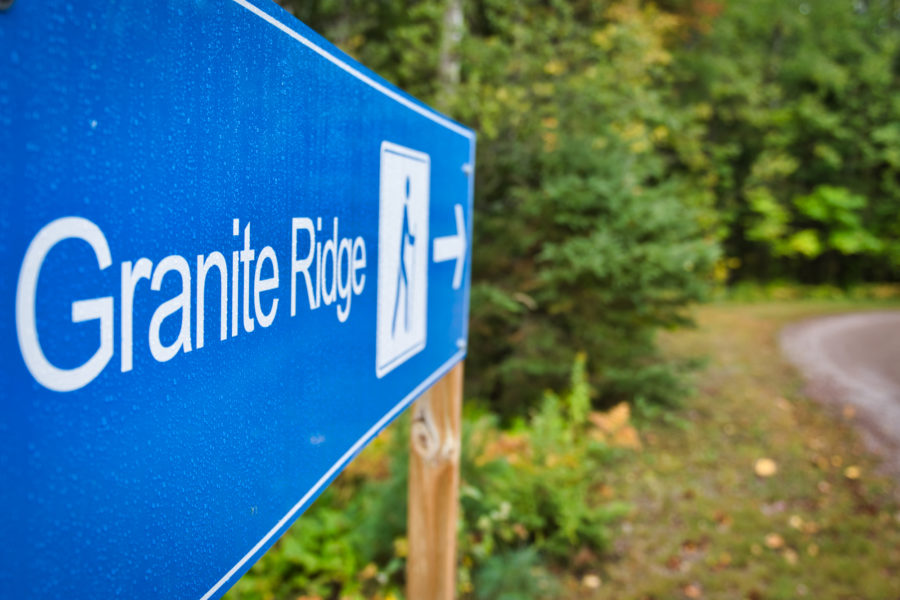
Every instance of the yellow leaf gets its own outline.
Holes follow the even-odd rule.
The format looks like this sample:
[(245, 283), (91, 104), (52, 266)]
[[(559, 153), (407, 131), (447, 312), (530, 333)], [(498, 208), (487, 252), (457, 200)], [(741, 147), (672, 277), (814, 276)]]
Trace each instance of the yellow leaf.
[(769, 458), (759, 458), (755, 463), (754, 470), (757, 475), (764, 478), (770, 477), (777, 473), (777, 465), (775, 461)]
[(614, 45), (609, 33), (614, 30), (607, 27), (602, 30), (598, 30), (593, 33), (590, 40), (596, 45), (605, 50), (608, 50)]
[(637, 154), (642, 154), (650, 149), (650, 144), (645, 140), (637, 140), (639, 141), (632, 142), (629, 147), (632, 153)]
[(637, 450), (641, 449), (641, 441), (635, 428), (631, 426), (625, 426), (614, 434), (611, 445), (622, 448), (627, 448)]
[(765, 536), (765, 544), (768, 548), (773, 549), (778, 549), (784, 546), (784, 540), (782, 536), (776, 533), (771, 533)]
[(861, 475), (861, 471), (859, 467), (854, 465), (850, 465), (844, 470), (844, 474), (847, 479), (854, 480), (859, 479), (860, 475)]
[(557, 147), (558, 143), (558, 137), (556, 133), (551, 131), (543, 132), (542, 138), (544, 143), (544, 151), (549, 153), (555, 151)]
[(544, 67), (544, 70), (547, 74), (557, 76), (565, 71), (565, 66), (563, 62), (557, 59), (553, 59), (546, 63)]
[(629, 423), (630, 415), (630, 408), (628, 404), (623, 402), (615, 406), (606, 412), (594, 412), (589, 415), (589, 420), (599, 429), (606, 433), (614, 433)]

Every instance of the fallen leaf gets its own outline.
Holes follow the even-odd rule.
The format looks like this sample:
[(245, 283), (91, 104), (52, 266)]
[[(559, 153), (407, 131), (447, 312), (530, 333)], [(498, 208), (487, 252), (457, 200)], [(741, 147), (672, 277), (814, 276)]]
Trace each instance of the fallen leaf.
[(510, 434), (504, 433), (487, 444), (484, 453), (476, 459), (476, 463), (480, 465), (490, 462), (499, 458), (505, 458), (510, 464), (514, 464), (520, 461), (520, 457), (530, 459), (532, 453), (530, 440), (525, 435), (519, 434)]
[(583, 577), (582, 581), (582, 585), (587, 588), (591, 589), (595, 589), (599, 588), (602, 582), (599, 576), (592, 574), (588, 574)]
[(846, 404), (843, 408), (842, 412), (844, 419), (850, 420), (854, 418), (856, 414), (856, 409), (852, 406)]
[(822, 493), (826, 494), (830, 493), (831, 487), (831, 486), (828, 482), (824, 481), (820, 481), (817, 485), (818, 490)]
[(588, 418), (596, 427), (605, 433), (612, 434), (628, 424), (630, 417), (630, 406), (623, 401), (606, 412), (592, 412)]
[(774, 460), (767, 458), (760, 458), (755, 461), (754, 470), (757, 476), (765, 478), (773, 476), (777, 471), (777, 465)]
[(771, 533), (765, 536), (765, 544), (768, 548), (773, 549), (778, 549), (784, 546), (784, 540), (782, 536), (776, 533)]
[(788, 522), (792, 528), (800, 530), (803, 526), (803, 522), (802, 518), (798, 515), (791, 515)]
[(859, 479), (860, 475), (861, 475), (861, 471), (859, 467), (854, 465), (850, 465), (844, 470), (844, 474), (847, 479), (854, 480)]
[(630, 425), (622, 428), (615, 433), (612, 439), (611, 445), (615, 447), (637, 450), (641, 449), (641, 442), (636, 429)]
[(713, 518), (715, 522), (719, 525), (723, 527), (728, 527), (733, 523), (733, 519), (726, 513), (723, 511), (719, 510), (714, 513)]
[(797, 564), (798, 560), (798, 554), (792, 549), (788, 548), (783, 551), (782, 555), (787, 563), (792, 566)]
[(605, 484), (601, 484), (598, 490), (598, 494), (605, 499), (612, 499), (615, 495), (615, 490), (610, 486)]
[(702, 597), (702, 591), (699, 585), (691, 583), (683, 587), (683, 591), (684, 595), (688, 598), (695, 599)]

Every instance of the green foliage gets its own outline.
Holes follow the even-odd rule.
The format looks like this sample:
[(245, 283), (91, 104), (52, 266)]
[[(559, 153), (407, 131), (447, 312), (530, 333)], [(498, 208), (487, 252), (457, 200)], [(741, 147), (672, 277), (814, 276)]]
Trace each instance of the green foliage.
[[(464, 445), (461, 500), (463, 515), (462, 537), (463, 581), (475, 583), (476, 597), (482, 597), (477, 582), (512, 576), (495, 573), (498, 563), (491, 557), (514, 557), (523, 561), (529, 554), (520, 554), (529, 548), (544, 560), (564, 564), (580, 548), (600, 554), (607, 549), (610, 539), (610, 525), (627, 512), (629, 507), (620, 503), (598, 501), (595, 491), (602, 481), (599, 475), (614, 455), (613, 450), (589, 437), (587, 419), (590, 406), (590, 393), (583, 356), (578, 356), (571, 371), (571, 389), (563, 395), (547, 392), (539, 409), (515, 431), (496, 437), (493, 417), (483, 417), (467, 424), (468, 431)], [(523, 586), (542, 589), (544, 576), (539, 572), (529, 584), (527, 572), (520, 572)]]
[(539, 598), (554, 598), (558, 586), (552, 577), (540, 563), (540, 556), (534, 548), (523, 548), (499, 555), (488, 557), (478, 572), (472, 596), (475, 600), (531, 600)]
[[(885, 244), (863, 226), (863, 217), (868, 207), (867, 199), (845, 188), (825, 185), (815, 187), (812, 193), (794, 198), (792, 207), (784, 207), (764, 188), (758, 188), (748, 195), (749, 204), (759, 217), (757, 221), (748, 231), (748, 238), (768, 245), (777, 256), (801, 256), (808, 259), (814, 259), (826, 252), (833, 252), (844, 256), (859, 255), (879, 256), (884, 250)], [(795, 214), (793, 224), (790, 217), (790, 208)]]
[(679, 388), (654, 353), (654, 330), (684, 323), (683, 306), (702, 297), (704, 284), (716, 256), (707, 196), (698, 192), (679, 162), (695, 153), (689, 134), (674, 140), (671, 132), (696, 128), (696, 117), (666, 110), (668, 42), (678, 24), (676, 19), (652, 8), (528, 2), (492, 5), (474, 24), (462, 50), (464, 79), (453, 112), (480, 131), (474, 276), (479, 285), (474, 296), (469, 389), (505, 415), (518, 414), (538, 400), (534, 388), (559, 386), (576, 351), (585, 351), (594, 361), (599, 404), (630, 398), (636, 389), (656, 401), (672, 401)]
[(316, 502), (232, 589), (226, 597), (232, 600), (263, 600), (300, 597), (356, 599), (374, 597), (398, 597), (402, 591), (405, 562), (405, 547), (408, 459), (408, 429), (401, 422), (391, 430), (395, 433), (389, 441), (368, 449), (367, 464), (389, 464), (389, 476), (379, 477), (365, 471), (365, 464), (345, 472), (337, 483), (328, 488)]
[(846, 255), (879, 255), (884, 249), (883, 242), (863, 226), (863, 215), (868, 207), (867, 198), (851, 192), (845, 188), (822, 185), (816, 187), (811, 194), (795, 198), (794, 202), (800, 215), (812, 221), (820, 228), (825, 248)]
[(900, 284), (863, 284), (841, 287), (829, 284), (801, 285), (788, 281), (773, 281), (763, 284), (752, 282), (742, 282), (728, 288), (721, 288), (716, 295), (718, 300), (735, 301), (745, 303), (771, 301), (824, 300), (837, 301), (872, 301), (883, 302), (887, 305), (895, 304), (900, 297)]
[(335, 506), (331, 493), (327, 492), (306, 517), (297, 522), (274, 550), (268, 552), (245, 577), (241, 578), (230, 593), (231, 597), (250, 600), (289, 597), (301, 591), (313, 596), (328, 597), (336, 588), (336, 582), (348, 582), (354, 585), (357, 573), (362, 569), (357, 553), (351, 543), (352, 521), (346, 512)]
[[(588, 436), (590, 395), (583, 355), (577, 358), (570, 375), (571, 389), (564, 394), (547, 393), (539, 410), (512, 432), (500, 433), (494, 416), (485, 413), (464, 416), (461, 492), (459, 588), (466, 598), (505, 598), (519, 600), (556, 597), (557, 584), (545, 565), (549, 562), (563, 564), (582, 548), (600, 555), (609, 546), (611, 525), (629, 510), (625, 504), (600, 501), (593, 492), (602, 482), (603, 467), (615, 456), (614, 451)], [(366, 465), (391, 465), (382, 477), (365, 472), (365, 466), (353, 468), (341, 477), (229, 593), (231, 600), (258, 600), (299, 597), (326, 598), (399, 597), (404, 584), (408, 457), (408, 427), (395, 427), (389, 441), (367, 451)]]
[(692, 43), (675, 56), (684, 99), (708, 107), (708, 120), (702, 145), (704, 157), (694, 167), (709, 175), (723, 219), (729, 225), (724, 245), (736, 268), (732, 279), (796, 278), (803, 282), (845, 284), (866, 280), (897, 280), (900, 263), (897, 240), (900, 233), (900, 106), (896, 100), (900, 87), (896, 57), (900, 46), (900, 16), (890, 2), (802, 2), (721, 0), (694, 4), (691, 12), (698, 18)]

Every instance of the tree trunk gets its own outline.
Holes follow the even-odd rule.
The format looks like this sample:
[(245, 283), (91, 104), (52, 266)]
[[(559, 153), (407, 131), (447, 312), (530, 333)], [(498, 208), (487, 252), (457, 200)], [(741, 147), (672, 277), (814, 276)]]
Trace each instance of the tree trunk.
[(451, 107), (453, 98), (460, 80), (460, 64), (459, 47), (464, 31), (464, 24), (462, 0), (446, 0), (442, 28), (442, 34), (438, 76), (440, 86), (437, 99), (437, 105), (442, 110), (447, 110)]

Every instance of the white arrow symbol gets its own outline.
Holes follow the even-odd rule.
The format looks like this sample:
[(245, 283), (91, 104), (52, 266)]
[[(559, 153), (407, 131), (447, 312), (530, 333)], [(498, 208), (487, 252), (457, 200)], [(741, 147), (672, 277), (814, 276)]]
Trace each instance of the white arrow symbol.
[(466, 230), (463, 215), (463, 207), (459, 204), (454, 205), (457, 234), (453, 235), (435, 238), (433, 245), (433, 262), (440, 262), (456, 260), (455, 270), (452, 285), (452, 289), (460, 289), (467, 248)]

